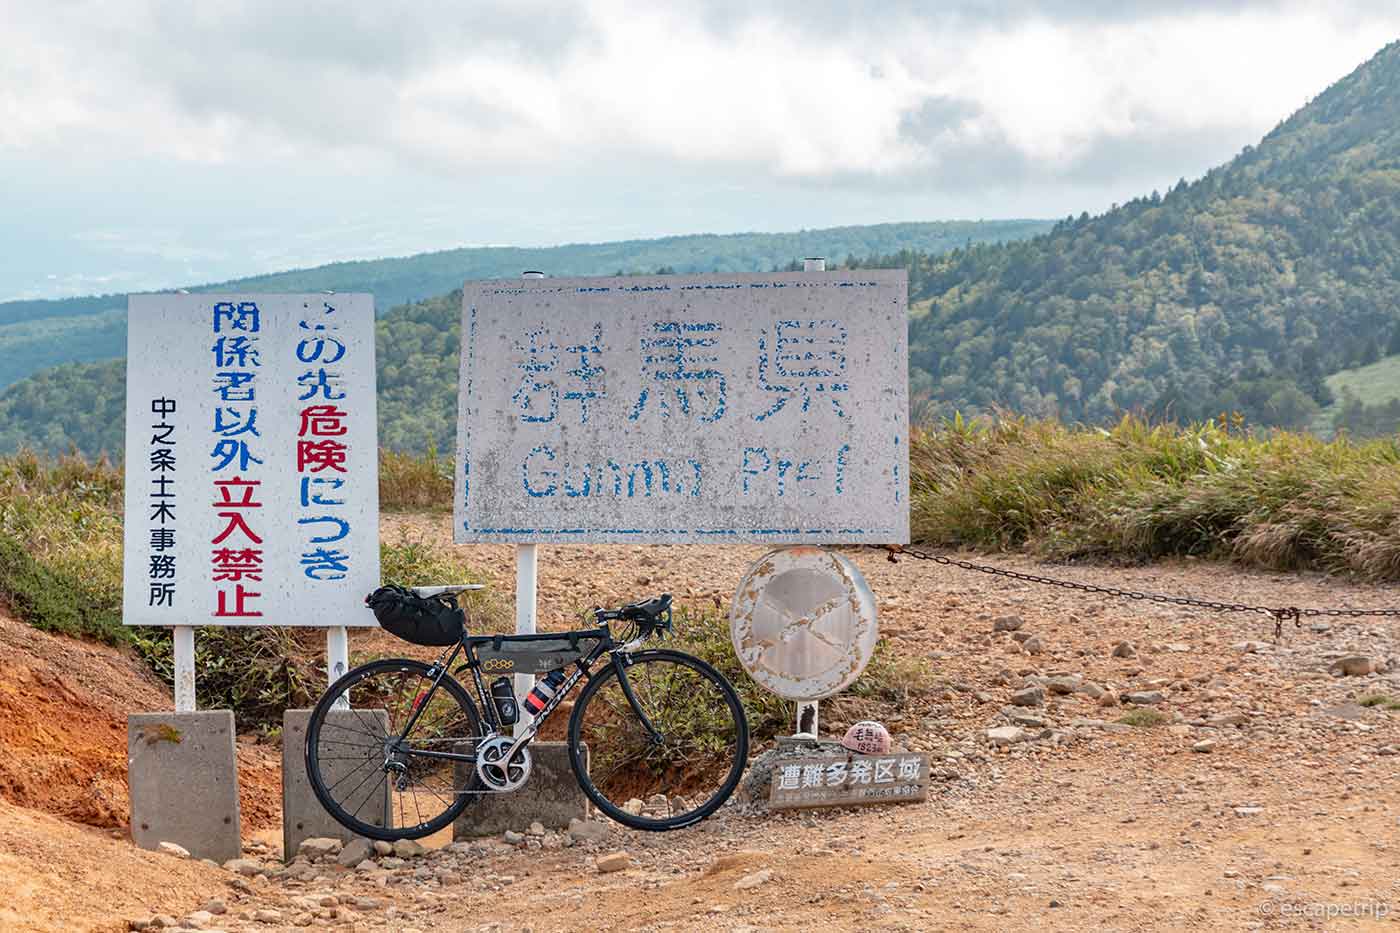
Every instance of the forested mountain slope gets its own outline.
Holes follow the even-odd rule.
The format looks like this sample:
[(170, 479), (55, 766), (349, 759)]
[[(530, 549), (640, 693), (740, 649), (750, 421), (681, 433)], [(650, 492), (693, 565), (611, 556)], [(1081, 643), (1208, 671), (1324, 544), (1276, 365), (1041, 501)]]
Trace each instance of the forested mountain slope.
[(1024, 412), (1100, 421), (1126, 409), (1193, 419), (1239, 409), (1255, 424), (1304, 425), (1332, 399), (1323, 379), (1329, 373), (1375, 361), (1400, 326), (1400, 43), (1394, 43), (1315, 99), (1238, 157), (1197, 181), (1132, 201), (1097, 217), (1082, 215), (1033, 240), (965, 249), (917, 260), (912, 298), (930, 301), (930, 311), (910, 327), (914, 390), (943, 412), (1005, 406)]

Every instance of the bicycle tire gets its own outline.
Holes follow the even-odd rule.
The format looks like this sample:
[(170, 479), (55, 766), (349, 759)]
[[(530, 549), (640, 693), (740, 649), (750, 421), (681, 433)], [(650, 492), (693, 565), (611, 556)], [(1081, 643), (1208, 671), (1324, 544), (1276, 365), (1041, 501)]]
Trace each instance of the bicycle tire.
[[(357, 835), (388, 842), (426, 837), (450, 825), (477, 796), (469, 791), (482, 788), (475, 772), (466, 788), (456, 788), (454, 781), (455, 799), (442, 814), (428, 821), (409, 827), (384, 826), (359, 819), (357, 813), (349, 813), (330, 792), (322, 770), (319, 751), (322, 729), (338, 698), (348, 690), (377, 673), (417, 673), (426, 679), (430, 666), (412, 659), (382, 659), (356, 667), (333, 683), (314, 708), (308, 725), (304, 753), (306, 770), (313, 792), (320, 803), (337, 822)], [(464, 687), (448, 674), (444, 674), (438, 685), (438, 691), (445, 690), (465, 714), (474, 737), (478, 739), (483, 735), (482, 720), (474, 703)]]
[(733, 718), (735, 731), (734, 758), (720, 787), (704, 804), (679, 816), (658, 819), (631, 813), (618, 806), (596, 787), (583, 760), (582, 728), (590, 703), (609, 682), (617, 679), (617, 659), (592, 676), (576, 701), (569, 723), (568, 744), (571, 766), (579, 785), (591, 802), (610, 818), (632, 829), (661, 832), (684, 828), (706, 819), (726, 802), (737, 787), (747, 763), (749, 739), (748, 724), (739, 695), (727, 678), (707, 662), (686, 653), (664, 649), (654, 649), (630, 653), (629, 667), (652, 662), (669, 662), (682, 665), (696, 671), (720, 691)]

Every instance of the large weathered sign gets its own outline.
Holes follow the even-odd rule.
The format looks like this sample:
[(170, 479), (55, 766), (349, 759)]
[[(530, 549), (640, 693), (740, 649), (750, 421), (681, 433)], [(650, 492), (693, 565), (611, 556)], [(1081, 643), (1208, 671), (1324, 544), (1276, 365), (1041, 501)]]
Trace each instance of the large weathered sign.
[(904, 271), (847, 272), (524, 280), (467, 283), (463, 300), (455, 538), (460, 542), (907, 542), (908, 534), (907, 280)]
[(374, 624), (361, 601), (379, 578), (377, 459), (373, 298), (369, 295), (296, 295), (161, 294), (132, 296), (129, 301), (125, 478), (124, 622), (129, 625), (208, 625), (346, 626)]

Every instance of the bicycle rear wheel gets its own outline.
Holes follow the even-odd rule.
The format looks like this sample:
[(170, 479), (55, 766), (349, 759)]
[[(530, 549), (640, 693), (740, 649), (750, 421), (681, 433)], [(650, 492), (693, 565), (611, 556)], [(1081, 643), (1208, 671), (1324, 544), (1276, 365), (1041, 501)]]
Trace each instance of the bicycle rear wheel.
[[(702, 660), (673, 650), (649, 650), (626, 655), (625, 682), (619, 677), (618, 659), (591, 678), (577, 701), (568, 727), (571, 763), (582, 789), (596, 806), (613, 819), (634, 829), (661, 831), (682, 828), (707, 818), (727, 800), (740, 780), (748, 754), (748, 726), (738, 694), (724, 676)], [(629, 689), (636, 705), (627, 696)]]
[[(481, 718), (467, 692), (447, 674), (433, 690), (429, 665), (415, 660), (380, 660), (353, 669), (333, 684), (316, 706), (308, 726), (305, 751), (308, 776), (317, 798), (334, 819), (358, 835), (385, 841), (419, 838), (444, 829), (481, 790), (473, 764), (433, 756), (437, 753), (473, 754), (482, 734)], [(469, 776), (459, 782), (454, 773), (455, 764), (469, 769)]]

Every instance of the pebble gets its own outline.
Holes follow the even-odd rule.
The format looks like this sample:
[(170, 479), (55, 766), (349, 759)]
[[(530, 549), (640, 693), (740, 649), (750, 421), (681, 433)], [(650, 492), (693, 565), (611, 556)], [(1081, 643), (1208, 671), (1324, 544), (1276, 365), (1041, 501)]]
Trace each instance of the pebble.
[(574, 818), (569, 821), (567, 832), (574, 839), (597, 843), (605, 839), (610, 831), (607, 824), (597, 820), (582, 820)]
[(396, 841), (393, 845), (393, 852), (396, 857), (404, 859), (414, 858), (423, 856), (428, 850), (422, 845), (415, 840), (407, 839)]
[(1045, 700), (1045, 690), (1037, 685), (1014, 692), (1011, 696), (1010, 701), (1014, 706), (1029, 707), (1038, 707), (1043, 705)]
[(1130, 641), (1122, 641), (1117, 644), (1112, 651), (1112, 657), (1117, 658), (1135, 658), (1137, 655), (1136, 647)]
[(1024, 625), (1024, 621), (1021, 617), (1015, 616), (1004, 616), (995, 620), (993, 624), (993, 632), (1013, 632), (1019, 630)]
[(264, 908), (255, 911), (252, 918), (255, 922), (269, 924), (275, 924), (283, 922), (281, 912), (277, 910)]
[(608, 873), (623, 870), (631, 866), (632, 859), (629, 853), (623, 849), (615, 852), (600, 856), (595, 861), (595, 866), (600, 873)]
[(1329, 666), (1329, 672), (1334, 676), (1364, 676), (1381, 672), (1384, 666), (1381, 661), (1367, 656), (1359, 655), (1352, 655), (1338, 659)]
[(1191, 747), (1192, 751), (1198, 753), (1210, 753), (1215, 749), (1216, 745), (1214, 740), (1206, 739), (1194, 743)]
[(1012, 745), (1027, 739), (1027, 733), (1022, 728), (1015, 726), (992, 727), (986, 731), (986, 737), (993, 745), (1000, 746)]
[(529, 826), (526, 833), (531, 836), (540, 837), (545, 836), (545, 828), (542, 823), (538, 821), (534, 821)]
[(1078, 690), (1082, 682), (1082, 677), (1077, 674), (1053, 677), (1047, 681), (1046, 686), (1050, 693), (1058, 695), (1072, 695)]
[(380, 856), (388, 856), (393, 854), (394, 850), (393, 844), (389, 842), (381, 840), (375, 840), (372, 844), (373, 852)]
[(221, 899), (216, 898), (209, 900), (202, 909), (212, 915), (219, 916), (227, 913), (227, 907), (226, 902)]
[(1042, 653), (1045, 649), (1044, 643), (1039, 636), (1033, 636), (1022, 643), (1022, 647), (1027, 654), (1038, 655)]
[(214, 918), (212, 913), (202, 910), (198, 910), (187, 915), (184, 919), (184, 924), (189, 927), (196, 929), (202, 929), (212, 922)]
[(298, 847), (298, 854), (312, 860), (337, 854), (343, 849), (343, 843), (339, 839), (327, 837), (314, 837), (303, 840)]
[(223, 865), (224, 869), (246, 877), (252, 877), (260, 875), (264, 870), (263, 864), (253, 859), (240, 858), (227, 861)]
[(511, 830), (506, 830), (503, 835), (504, 840), (507, 844), (515, 846), (521, 845), (525, 840), (524, 834)]
[(773, 874), (771, 870), (765, 869), (745, 876), (734, 884), (734, 889), (743, 891), (754, 889), (770, 881)]
[(183, 859), (189, 859), (190, 855), (189, 851), (183, 847), (175, 843), (166, 841), (161, 841), (158, 845), (158, 851), (164, 854)]
[(337, 863), (344, 867), (353, 867), (368, 859), (373, 851), (377, 851), (377, 844), (373, 846), (367, 839), (353, 839), (349, 844), (343, 846), (337, 854)]
[(1160, 691), (1134, 691), (1125, 693), (1121, 697), (1122, 702), (1135, 705), (1156, 705), (1162, 703), (1165, 698), (1164, 694)]

